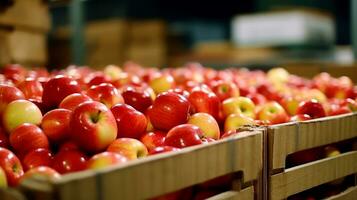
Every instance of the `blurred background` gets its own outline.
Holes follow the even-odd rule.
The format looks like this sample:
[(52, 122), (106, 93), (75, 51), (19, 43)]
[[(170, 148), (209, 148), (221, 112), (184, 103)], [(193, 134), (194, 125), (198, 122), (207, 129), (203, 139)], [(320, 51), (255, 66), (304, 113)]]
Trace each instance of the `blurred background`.
[(0, 0), (0, 64), (14, 62), (32, 66), (46, 66), (50, 68), (62, 68), (71, 64), (84, 65), (100, 68), (108, 64), (122, 65), (126, 61), (133, 61), (145, 66), (164, 67), (176, 67), (190, 61), (199, 62), (206, 66), (221, 68), (231, 66), (238, 66), (264, 68), (288, 63), (305, 62), (350, 64), (354, 62), (354, 51), (357, 38), (356, 24), (357, 2), (353, 0), (222, 0), (218, 1), (200, 0), (170, 0), (46, 0)]

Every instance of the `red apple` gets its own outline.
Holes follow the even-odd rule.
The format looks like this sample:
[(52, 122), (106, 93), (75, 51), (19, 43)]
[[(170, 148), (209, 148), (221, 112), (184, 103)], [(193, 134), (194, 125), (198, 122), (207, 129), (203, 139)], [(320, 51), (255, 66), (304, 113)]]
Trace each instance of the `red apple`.
[(97, 152), (106, 149), (108, 145), (112, 143), (116, 139), (117, 135), (117, 127), (115, 119), (113, 115), (109, 109), (103, 104), (95, 101), (90, 102), (85, 102), (79, 105), (73, 112), (70, 122), (70, 126), (72, 130), (71, 137), (76, 143), (79, 147), (87, 151), (92, 152)]
[(27, 74), (27, 70), (22, 66), (18, 64), (12, 64), (5, 66), (2, 70), (2, 74), (8, 79), (9, 79), (16, 84), (22, 82), (25, 78)]
[(43, 130), (43, 131), (49, 139), (51, 141), (55, 143), (59, 143), (63, 141), (68, 138), (69, 138), (70, 132), (70, 125), (69, 127), (72, 111), (65, 109), (55, 109), (50, 111), (45, 114), (42, 120), (41, 126)]
[(86, 156), (81, 152), (77, 150), (70, 150), (66, 151), (61, 151), (54, 156), (54, 159), (52, 164), (52, 168), (62, 174), (79, 171), (86, 169)]
[(114, 152), (122, 155), (126, 157), (130, 160), (137, 159), (137, 158), (146, 157), (148, 153), (148, 151), (144, 144), (138, 140), (137, 139), (129, 138), (120, 138), (118, 139), (117, 139), (112, 143), (110, 145), (107, 149), (108, 152)]
[(180, 149), (175, 147), (167, 146), (160, 146), (156, 147), (152, 149), (149, 151), (149, 155), (159, 154), (162, 153), (167, 152), (180, 151)]
[(287, 164), (290, 166), (295, 166), (303, 164), (317, 160), (322, 158), (321, 151), (317, 149), (309, 149), (301, 151), (292, 154), (287, 157)]
[(88, 85), (88, 87), (94, 86), (95, 85), (99, 85), (103, 83), (109, 83), (111, 82), (111, 78), (107, 75), (103, 74), (105, 73), (100, 72), (96, 72), (92, 74), (91, 75), (90, 79), (89, 81), (87, 85)]
[(80, 104), (88, 101), (92, 101), (92, 99), (86, 95), (81, 93), (73, 93), (64, 98), (61, 102), (59, 106), (59, 108), (67, 109), (72, 111)]
[(17, 88), (21, 90), (23, 93), (26, 99), (40, 99), (42, 98), (43, 90), (42, 84), (37, 80), (33, 78), (26, 78), (26, 79), (17, 85)]
[(220, 100), (221, 101), (223, 101), (228, 98), (234, 97), (238, 97), (239, 95), (239, 88), (232, 82), (216, 81), (212, 87), (213, 92), (215, 93)]
[(218, 124), (216, 120), (210, 115), (206, 113), (195, 113), (194, 115), (190, 116), (188, 122), (186, 123), (198, 126), (202, 131), (204, 136), (207, 138), (211, 138), (216, 140), (220, 138), (220, 129)]
[(201, 129), (198, 127), (194, 125), (190, 124), (184, 124), (173, 127), (168, 133), (165, 140), (165, 144), (166, 146), (170, 146), (178, 148), (182, 148), (190, 146), (198, 145), (203, 143), (201, 139), (203, 137), (203, 133)]
[(21, 177), (24, 173), (22, 166), (20, 161), (15, 154), (8, 150), (0, 147), (0, 166), (4, 171), (6, 175), (7, 181), (10, 187), (11, 186), (16, 186), (18, 183)]
[(77, 81), (73, 80), (72, 78), (61, 75), (58, 75), (48, 80), (44, 85), (42, 99), (43, 103), (49, 108), (53, 108), (58, 106), (64, 98), (71, 94), (75, 93), (79, 93), (81, 90), (80, 86)]
[(87, 168), (90, 169), (99, 169), (107, 167), (113, 165), (119, 165), (128, 162), (128, 158), (127, 158), (124, 156), (117, 153), (109, 152), (103, 152), (95, 155), (87, 161)]
[(24, 99), (25, 99), (25, 97), (22, 91), (17, 88), (16, 87), (2, 84), (0, 84), (0, 116), (2, 116), (3, 110), (4, 112), (6, 106), (11, 102), (15, 100)]
[(189, 114), (190, 105), (186, 98), (178, 94), (171, 92), (165, 92), (158, 95), (151, 108), (152, 109), (148, 109), (148, 115), (152, 124), (155, 128), (160, 130), (167, 131), (173, 127), (187, 122)]
[(311, 117), (309, 115), (305, 114), (300, 114), (292, 116), (291, 116), (289, 121), (293, 122), (302, 121), (306, 121), (311, 119)]
[(1, 126), (0, 127), (0, 147), (7, 148), (9, 147), (9, 140), (8, 136)]
[(111, 109), (116, 121), (118, 129), (118, 132), (117, 137), (127, 137), (134, 138), (138, 139), (144, 134), (147, 127), (147, 121), (146, 116), (129, 105), (125, 104), (115, 104)]
[(49, 149), (42, 148), (38, 148), (28, 152), (23, 159), (22, 162), (24, 169), (26, 170), (41, 166), (52, 166), (53, 156)]
[(6, 175), (3, 169), (2, 168), (1, 166), (0, 168), (0, 188), (7, 188), (8, 186)]
[(101, 83), (103, 84), (95, 85), (91, 86), (87, 91), (87, 95), (93, 99), (93, 100), (98, 101), (104, 104), (109, 108), (110, 108), (114, 105), (120, 103), (124, 103), (124, 99), (123, 98), (119, 92), (112, 84), (108, 83)]
[(246, 96), (246, 97), (252, 100), (255, 105), (261, 105), (266, 103), (267, 101), (266, 97), (260, 94), (256, 93), (251, 93)]
[(24, 123), (29, 123), (33, 124), (38, 125), (41, 123), (42, 118), (42, 114), (39, 108), (33, 103), (29, 101), (25, 100), (15, 100), (7, 105), (4, 111), (3, 116), (3, 124), (8, 133), (12, 132), (16, 127)]
[(25, 154), (32, 150), (39, 148), (43, 148), (48, 149), (49, 147), (49, 143), (48, 139), (42, 130), (37, 126), (33, 124), (25, 123), (13, 130), (10, 135), (10, 143), (11, 145), (16, 151), (17, 152), (21, 154)]
[(70, 141), (67, 141), (61, 144), (59, 148), (58, 152), (63, 151), (79, 150), (80, 150), (77, 144), (73, 141), (69, 140)]
[(38, 167), (37, 167), (30, 169), (22, 176), (20, 182), (25, 181), (29, 179), (37, 179), (49, 181), (53, 181), (61, 179), (61, 175), (58, 172), (51, 168), (46, 166), (40, 166)]
[(262, 106), (258, 113), (258, 119), (264, 121), (266, 120), (271, 122), (273, 124), (285, 123), (286, 122), (290, 119), (289, 118), (285, 110), (284, 109), (279, 103), (273, 101), (263, 105)]
[(220, 100), (214, 93), (204, 89), (194, 88), (196, 89), (193, 89), (188, 98), (189, 101), (193, 107), (196, 113), (197, 112), (203, 112), (212, 115), (217, 121), (219, 117), (220, 104)]
[(154, 131), (152, 132), (148, 132), (143, 135), (140, 140), (147, 148), (149, 151), (159, 146), (165, 145), (164, 144), (166, 133), (159, 131)]
[(322, 104), (316, 100), (315, 99), (311, 99), (313, 100), (304, 101), (300, 103), (297, 110), (297, 114), (305, 114), (309, 115), (312, 119), (316, 118), (325, 117), (326, 115), (326, 113), (324, 109)]
[(146, 89), (139, 87), (127, 86), (129, 87), (125, 87), (122, 92), (122, 95), (126, 104), (130, 105), (139, 111), (144, 113), (148, 107), (152, 105), (153, 101), (153, 100), (148, 89)]

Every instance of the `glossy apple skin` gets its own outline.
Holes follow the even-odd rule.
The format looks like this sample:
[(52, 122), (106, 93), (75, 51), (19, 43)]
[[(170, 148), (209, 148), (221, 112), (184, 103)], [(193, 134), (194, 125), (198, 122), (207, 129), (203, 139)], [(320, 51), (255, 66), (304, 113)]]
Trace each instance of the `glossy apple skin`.
[(54, 159), (51, 167), (61, 174), (64, 174), (72, 172), (80, 171), (86, 169), (87, 165), (86, 166), (87, 159), (85, 155), (81, 151), (75, 150), (70, 150), (66, 151), (61, 151), (54, 156)]
[(16, 87), (3, 84), (0, 84), (0, 114), (2, 115), (3, 112), (6, 106), (11, 102), (15, 100), (24, 99), (25, 99), (25, 96), (22, 91), (17, 88)]
[(314, 99), (311, 100), (307, 101), (305, 101), (301, 102), (298, 107), (297, 112), (297, 114), (305, 114), (309, 115), (312, 119), (324, 117), (326, 116), (326, 113), (321, 103), (320, 103)]
[(171, 92), (164, 92), (157, 96), (151, 108), (152, 109), (148, 109), (148, 115), (151, 122), (154, 128), (164, 131), (167, 131), (176, 126), (187, 122), (189, 115), (190, 104), (186, 98), (178, 94)]
[(47, 108), (53, 108), (58, 107), (58, 106), (64, 98), (71, 94), (75, 93), (79, 93), (81, 90), (80, 86), (77, 81), (69, 77), (67, 77), (62, 75), (58, 75), (50, 79), (44, 84), (43, 91), (42, 100), (44, 104)]
[(164, 144), (166, 133), (165, 133), (161, 131), (154, 131), (152, 132), (148, 132), (143, 135), (140, 139), (141, 142), (146, 146), (149, 151), (159, 146), (163, 146)]
[(120, 138), (118, 139), (117, 139), (112, 143), (110, 145), (107, 149), (108, 152), (112, 152), (120, 154), (126, 157), (130, 160), (133, 160), (138, 158), (145, 157), (148, 155), (148, 151), (146, 147), (143, 143), (136, 139), (130, 138)]
[(72, 116), (70, 122), (70, 126), (72, 130), (71, 137), (80, 148), (86, 151), (91, 152), (97, 152), (101, 151), (105, 149), (116, 139), (117, 135), (117, 125), (114, 117), (112, 113), (104, 104), (94, 101), (90, 102), (86, 102), (81, 104), (73, 111)]
[(159, 146), (154, 148), (149, 151), (149, 155), (153, 155), (167, 152), (180, 151), (180, 148), (173, 147), (169, 146)]
[(0, 188), (7, 188), (8, 186), (6, 175), (3, 169), (2, 168), (1, 166), (0, 168)]
[(41, 178), (41, 180), (45, 180), (52, 181), (61, 179), (61, 175), (58, 172), (51, 168), (47, 166), (37, 166), (39, 167), (32, 168), (27, 171), (26, 172), (21, 178), (20, 182), (28, 180), (28, 179)]
[(297, 115), (291, 116), (289, 121), (293, 122), (302, 121), (306, 121), (311, 119), (311, 117), (309, 115), (305, 114), (301, 114)]
[(43, 87), (41, 83), (37, 80), (33, 78), (26, 78), (26, 79), (17, 85), (17, 88), (21, 90), (23, 93), (26, 99), (41, 99), (42, 97), (43, 91)]
[(72, 113), (72, 111), (65, 109), (55, 109), (46, 113), (43, 117), (41, 125), (43, 131), (49, 139), (51, 141), (55, 143), (60, 143), (65, 140), (69, 138), (70, 132), (70, 120)]
[(204, 89), (200, 89), (196, 88), (191, 92), (188, 98), (189, 101), (193, 107), (195, 112), (202, 112), (207, 113), (211, 115), (217, 120), (219, 119), (219, 114), (221, 103), (220, 104), (220, 99), (212, 92), (208, 91)]
[(44, 133), (38, 126), (34, 125), (35, 124), (24, 123), (13, 130), (10, 135), (10, 143), (11, 145), (16, 151), (17, 152), (21, 154), (25, 154), (32, 150), (39, 148), (43, 148), (48, 149), (49, 147), (49, 142), (47, 137)]
[(51, 166), (53, 161), (53, 156), (49, 149), (42, 148), (38, 148), (28, 152), (24, 157), (22, 160), (23, 168), (26, 170), (41, 166)]
[(18, 64), (12, 64), (5, 66), (2, 70), (2, 74), (8, 79), (9, 79), (16, 84), (22, 82), (25, 78), (27, 74), (27, 70), (22, 66)]
[(118, 138), (122, 137), (126, 137), (140, 139), (143, 134), (145, 133), (147, 125), (147, 121), (146, 116), (129, 105), (125, 104), (115, 104), (111, 109), (116, 121), (118, 129), (118, 133), (117, 136)]
[(17, 156), (13, 153), (7, 149), (3, 148), (0, 147), (0, 166), (4, 171), (6, 175), (9, 186), (16, 186), (18, 183), (21, 177), (24, 173), (21, 163)]
[(231, 131), (237, 130), (241, 127), (245, 125), (254, 125), (256, 124), (254, 120), (246, 115), (235, 113), (232, 114), (228, 115), (226, 119), (225, 120), (224, 127), (224, 131), (225, 133)]
[(66, 109), (73, 111), (74, 111), (75, 108), (80, 104), (88, 101), (92, 101), (92, 99), (88, 96), (84, 94), (80, 93), (73, 93), (64, 98), (59, 105), (59, 108)]
[(192, 115), (191, 115), (187, 123), (190, 124), (198, 126), (202, 131), (204, 136), (207, 138), (211, 138), (216, 140), (220, 138), (220, 129), (218, 124), (216, 120), (212, 116), (207, 113), (196, 113)]
[(149, 82), (149, 86), (154, 90), (155, 94), (160, 94), (160, 93), (168, 91), (168, 90), (173, 88), (175, 84), (175, 82), (172, 76), (167, 74), (161, 74), (156, 77), (155, 77)]
[(129, 159), (124, 156), (117, 153), (109, 152), (101, 152), (103, 153), (99, 153), (91, 157), (87, 162), (87, 168), (90, 169), (98, 169), (105, 168), (112, 165), (119, 165), (125, 163), (129, 161)]
[(253, 119), (255, 119), (255, 106), (254, 102), (250, 99), (246, 97), (233, 97), (226, 99), (222, 104), (222, 110), (224, 115), (227, 116), (231, 114), (237, 113), (238, 114), (240, 113), (249, 117)]
[(3, 116), (3, 124), (7, 132), (10, 133), (18, 126), (24, 123), (29, 123), (33, 124), (38, 125), (41, 123), (42, 117), (42, 113), (40, 109), (33, 103), (29, 101), (25, 100), (15, 100), (7, 105), (4, 111)]
[(132, 86), (127, 86), (129, 87), (125, 87), (122, 92), (122, 95), (126, 104), (130, 105), (136, 109), (137, 110), (143, 113), (147, 110), (148, 107), (152, 105), (153, 101), (153, 100), (149, 92), (143, 88), (134, 87)]
[(173, 127), (169, 132), (168, 131), (165, 141), (165, 146), (170, 146), (178, 148), (182, 148), (201, 144), (203, 143), (201, 139), (203, 137), (203, 133), (201, 129), (198, 127), (194, 125), (190, 124), (184, 124)]
[(0, 127), (0, 147), (7, 148), (9, 148), (9, 143), (10, 145), (8, 135), (6, 133), (3, 129), (4, 128)]
[(214, 83), (212, 87), (212, 90), (220, 100), (221, 102), (228, 98), (234, 97), (238, 97), (240, 93), (239, 92), (239, 88), (232, 82), (218, 81)]
[(288, 121), (289, 119), (289, 117), (283, 107), (278, 103), (274, 101), (273, 101), (266, 104), (262, 105), (262, 107), (258, 113), (258, 119), (264, 121), (270, 121), (271, 124), (275, 124), (284, 123)]
[(77, 150), (79, 151), (80, 149), (77, 144), (73, 141), (71, 140), (69, 140), (65, 142), (60, 145), (58, 152), (65, 151)]
[(124, 99), (123, 98), (119, 92), (112, 84), (108, 83), (101, 83), (103, 84), (95, 85), (91, 86), (87, 91), (87, 95), (93, 99), (94, 100), (100, 102), (104, 104), (109, 108), (110, 108), (114, 105), (120, 103), (124, 103)]

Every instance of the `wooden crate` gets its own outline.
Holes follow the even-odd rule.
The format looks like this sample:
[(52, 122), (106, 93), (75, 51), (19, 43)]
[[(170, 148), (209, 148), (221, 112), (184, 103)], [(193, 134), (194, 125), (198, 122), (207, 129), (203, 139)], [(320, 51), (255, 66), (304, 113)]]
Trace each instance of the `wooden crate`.
[(172, 152), (153, 156), (143, 159), (136, 160), (122, 166), (113, 167), (97, 171), (87, 171), (66, 175), (60, 180), (54, 183), (42, 182), (38, 180), (31, 180), (22, 184), (22, 190), (27, 197), (34, 200), (39, 199), (44, 200), (48, 199), (67, 200), (94, 200), (99, 199), (103, 200), (118, 199), (146, 199), (172, 192), (210, 180), (217, 177), (235, 172), (241, 172), (241, 177), (237, 180), (238, 184), (237, 190), (225, 192), (217, 196), (211, 197), (214, 199), (235, 199), (239, 198), (248, 199), (262, 199), (263, 150), (263, 135), (261, 130), (244, 132), (238, 136), (208, 144), (190, 147), (178, 152)]
[[(268, 128), (267, 134), (268, 144), (268, 163), (269, 179), (268, 177), (269, 188), (268, 195), (270, 199), (284, 199), (290, 196), (345, 176), (357, 173), (357, 151), (346, 152), (334, 157), (326, 158), (290, 168), (286, 168), (285, 163), (286, 157), (290, 154), (303, 150), (330, 144), (350, 139), (357, 138), (357, 113), (352, 114), (347, 114), (333, 117), (329, 117), (303, 122), (292, 123), (272, 126)], [(347, 197), (355, 195), (357, 185), (354, 188), (331, 199), (352, 199)]]
[(9, 189), (4, 189), (0, 188), (0, 199), (3, 200), (26, 200), (26, 198), (18, 191), (14, 189), (8, 188)]

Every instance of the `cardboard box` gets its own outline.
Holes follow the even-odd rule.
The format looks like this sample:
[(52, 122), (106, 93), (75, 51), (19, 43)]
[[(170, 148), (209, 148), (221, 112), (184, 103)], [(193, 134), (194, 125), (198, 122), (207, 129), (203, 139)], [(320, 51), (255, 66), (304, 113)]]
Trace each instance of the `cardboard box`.
[(46, 32), (49, 31), (51, 24), (48, 5), (45, 0), (14, 0), (13, 6), (12, 4), (1, 7), (0, 14), (0, 25), (10, 26), (17, 28), (30, 29), (34, 31)]
[[(343, 115), (323, 118), (302, 122), (290, 123), (272, 126), (268, 127), (268, 171), (269, 175), (268, 182), (269, 186), (268, 195), (269, 199), (285, 199), (290, 196), (304, 191), (309, 189), (349, 175), (357, 174), (357, 149), (332, 157), (322, 159), (289, 168), (286, 167), (285, 163), (286, 157), (290, 154), (300, 151), (347, 140), (352, 139), (357, 137), (357, 113), (352, 113)], [(352, 189), (336, 196), (336, 199), (348, 199), (357, 193), (357, 186), (355, 185)], [(333, 196), (331, 199), (335, 199)]]
[(43, 33), (39, 32), (31, 32), (20, 30), (14, 30), (0, 29), (0, 43), (1, 41), (0, 50), (0, 64), (17, 63), (27, 65), (44, 65), (47, 61), (47, 46), (46, 42), (48, 37)]

